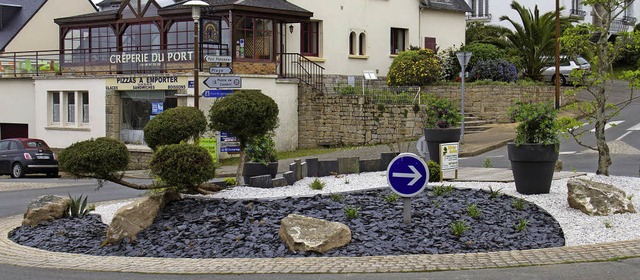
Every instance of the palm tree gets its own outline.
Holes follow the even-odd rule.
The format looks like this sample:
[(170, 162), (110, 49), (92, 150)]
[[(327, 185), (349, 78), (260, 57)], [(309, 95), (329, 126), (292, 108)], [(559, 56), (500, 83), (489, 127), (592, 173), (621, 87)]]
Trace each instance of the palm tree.
[[(514, 0), (509, 6), (519, 14), (521, 23), (516, 22), (507, 16), (501, 16), (500, 21), (507, 20), (512, 24), (514, 31), (510, 31), (507, 37), (512, 48), (521, 59), (520, 66), (523, 70), (524, 76), (537, 80), (541, 79), (540, 73), (545, 64), (554, 53), (555, 47), (555, 12), (547, 12), (541, 16), (537, 4), (532, 12)], [(569, 17), (561, 17), (561, 24), (566, 27), (568, 23), (576, 21), (576, 19)]]

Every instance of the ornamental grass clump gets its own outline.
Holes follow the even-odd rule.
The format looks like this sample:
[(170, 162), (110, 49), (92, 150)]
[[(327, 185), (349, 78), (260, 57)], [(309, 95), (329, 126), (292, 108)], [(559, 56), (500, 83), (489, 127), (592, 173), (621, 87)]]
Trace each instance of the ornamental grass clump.
[(515, 142), (516, 146), (523, 144), (533, 144), (556, 145), (560, 143), (558, 136), (561, 125), (556, 121), (557, 111), (553, 107), (551, 101), (545, 102), (525, 102), (518, 100), (514, 104), (509, 110), (512, 121), (520, 122), (516, 128), (516, 135)]
[(433, 95), (429, 95), (427, 100), (426, 115), (423, 121), (424, 128), (445, 128), (456, 127), (460, 123), (462, 119), (462, 115), (461, 115), (457, 105), (454, 104), (451, 100)]

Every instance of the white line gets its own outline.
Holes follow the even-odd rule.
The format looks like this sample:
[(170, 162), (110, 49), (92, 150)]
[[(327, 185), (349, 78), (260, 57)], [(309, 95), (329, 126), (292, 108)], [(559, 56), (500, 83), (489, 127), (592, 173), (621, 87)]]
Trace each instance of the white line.
[(633, 132), (631, 131), (627, 131), (626, 133), (616, 139), (616, 141), (622, 140), (623, 138)]
[[(614, 126), (615, 126), (624, 122), (624, 120), (620, 121), (613, 121), (606, 123), (605, 128), (605, 130)], [(595, 132), (595, 128), (593, 129), (591, 129), (590, 132)]]
[(640, 123), (637, 124), (626, 130), (634, 131), (632, 130), (640, 130)]
[(564, 151), (566, 152), (562, 152), (558, 153), (561, 155), (574, 154), (578, 153), (576, 152), (578, 151)]

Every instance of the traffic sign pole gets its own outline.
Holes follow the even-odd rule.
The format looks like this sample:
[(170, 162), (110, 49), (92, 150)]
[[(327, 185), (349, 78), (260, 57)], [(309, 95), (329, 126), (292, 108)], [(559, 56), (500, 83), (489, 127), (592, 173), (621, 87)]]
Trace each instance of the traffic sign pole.
[(404, 198), (403, 199), (403, 223), (409, 225), (411, 222), (411, 217), (412, 207), (411, 202), (412, 204), (412, 198), (410, 197), (406, 197)]

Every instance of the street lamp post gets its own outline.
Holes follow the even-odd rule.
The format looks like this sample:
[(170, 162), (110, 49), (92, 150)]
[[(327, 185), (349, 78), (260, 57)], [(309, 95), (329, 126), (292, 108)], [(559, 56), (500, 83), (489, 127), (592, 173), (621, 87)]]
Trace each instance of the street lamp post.
[(464, 88), (466, 67), (472, 54), (471, 52), (457, 52), (456, 55), (460, 64), (461, 68), (461, 112), (462, 116), (461, 127), (461, 143), (464, 143), (464, 103), (465, 98), (464, 97)]
[(203, 1), (199, 0), (192, 0), (183, 4), (184, 6), (188, 6), (192, 7), (192, 17), (194, 21), (194, 73), (193, 71), (194, 79), (194, 107), (199, 108), (199, 66), (200, 62), (199, 49), (199, 24), (201, 8), (205, 6), (209, 6), (209, 4)]

